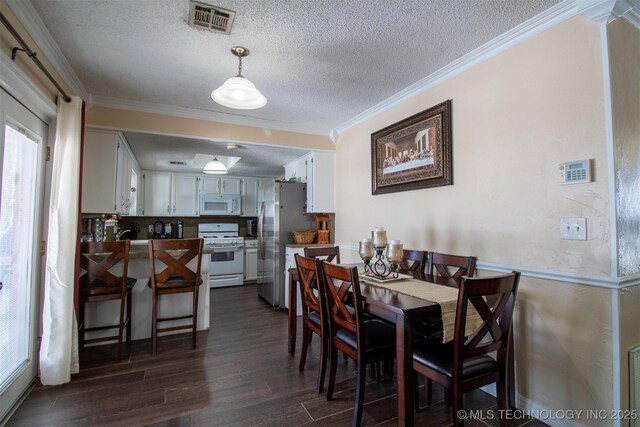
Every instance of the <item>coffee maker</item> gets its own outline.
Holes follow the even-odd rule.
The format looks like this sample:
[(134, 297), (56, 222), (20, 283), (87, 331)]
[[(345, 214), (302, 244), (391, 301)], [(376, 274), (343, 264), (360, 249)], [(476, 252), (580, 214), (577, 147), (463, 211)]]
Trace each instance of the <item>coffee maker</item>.
[(172, 239), (172, 223), (165, 223), (161, 221), (155, 221), (153, 226), (153, 230), (152, 239)]

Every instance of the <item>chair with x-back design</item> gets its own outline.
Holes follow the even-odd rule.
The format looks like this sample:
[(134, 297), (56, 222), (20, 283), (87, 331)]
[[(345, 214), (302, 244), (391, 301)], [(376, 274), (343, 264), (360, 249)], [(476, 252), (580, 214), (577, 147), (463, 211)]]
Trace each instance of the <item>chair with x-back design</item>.
[(403, 256), (399, 266), (399, 272), (411, 275), (419, 279), (423, 279), (428, 257), (428, 252), (417, 250), (409, 250), (405, 249), (403, 252)]
[(476, 257), (472, 256), (466, 256), (452, 255), (434, 252), (431, 252), (429, 257), (428, 272), (429, 275), (437, 274), (438, 275), (455, 279), (459, 279), (463, 276), (471, 277), (475, 274)]
[[(79, 279), (79, 344), (82, 349), (86, 343), (92, 343), (117, 340), (117, 356), (119, 362), (122, 354), (122, 342), (123, 332), (126, 326), (126, 336), (127, 342), (131, 342), (131, 319), (132, 291), (137, 279), (127, 277), (130, 241), (118, 241), (116, 242), (85, 242), (81, 244), (81, 254), (80, 267), (84, 272)], [(120, 300), (119, 321), (117, 325), (104, 325), (87, 327), (85, 316), (85, 303), (115, 300)], [(84, 333), (118, 328), (118, 335), (95, 337), (87, 339)], [(120, 276), (110, 270), (120, 269), (120, 263), (122, 272)]]
[[(157, 338), (159, 333), (184, 329), (192, 329), (192, 336), (193, 348), (196, 348), (197, 315), (199, 286), (203, 282), (200, 276), (203, 245), (203, 239), (185, 239), (165, 240), (158, 239), (149, 241), (149, 255), (151, 271), (151, 277), (148, 284), (152, 291), (152, 347), (153, 354), (157, 354)], [(180, 316), (162, 318), (158, 316), (158, 300), (160, 295), (183, 293), (193, 293), (193, 302), (192, 313)], [(191, 324), (159, 328), (157, 323), (191, 318)], [(165, 264), (165, 268), (159, 271), (156, 264)]]
[(324, 261), (330, 262), (331, 263), (340, 264), (340, 253), (339, 246), (320, 246), (316, 247), (304, 247), (304, 256), (310, 258), (319, 258)]
[[(508, 355), (511, 337), (511, 328), (520, 273), (515, 271), (510, 274), (481, 278), (462, 278), (456, 309), (454, 337), (452, 342), (444, 343), (426, 342), (415, 345), (413, 355), (413, 369), (429, 379), (426, 390), (428, 404), (431, 404), (431, 381), (436, 381), (452, 394), (453, 402), (452, 413), (454, 426), (463, 426), (463, 420), (459, 414), (464, 413), (462, 406), (462, 393), (495, 383), (499, 410), (504, 414), (508, 408), (508, 375), (512, 372)], [(467, 308), (472, 306), (484, 322), (470, 335), (466, 334)], [(500, 416), (500, 426), (508, 425), (507, 419)]]
[(320, 357), (320, 364), (317, 385), (317, 391), (322, 393), (323, 389), (328, 356), (328, 329), (325, 304), (323, 299), (323, 295), (319, 292), (318, 279), (318, 273), (321, 263), (320, 259), (307, 258), (295, 253), (296, 264), (301, 290), (302, 316), (302, 325), (303, 329), (301, 357), (299, 367), (300, 372), (304, 370), (308, 348), (311, 338), (311, 332), (316, 334), (321, 338)]
[(350, 358), (356, 361), (357, 367), (357, 376), (356, 399), (352, 421), (352, 427), (359, 426), (361, 422), (364, 399), (366, 365), (395, 358), (395, 328), (380, 319), (365, 318), (358, 274), (356, 266), (349, 268), (328, 263), (323, 261), (321, 265), (323, 273), (319, 275), (319, 281), (321, 292), (325, 300), (330, 334), (329, 339), (329, 351), (330, 371), (326, 399), (332, 400), (336, 377), (337, 363), (337, 351), (341, 351)]

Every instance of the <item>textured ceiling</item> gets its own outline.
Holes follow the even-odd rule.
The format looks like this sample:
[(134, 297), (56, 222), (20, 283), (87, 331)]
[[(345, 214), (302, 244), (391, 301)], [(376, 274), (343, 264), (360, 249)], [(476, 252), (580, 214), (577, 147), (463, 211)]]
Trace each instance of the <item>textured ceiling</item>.
[[(229, 169), (229, 175), (265, 177), (278, 177), (284, 173), (282, 166), (306, 154), (309, 150), (303, 150), (242, 143), (236, 150), (227, 149), (227, 142), (213, 141), (207, 141), (198, 139), (130, 132), (125, 132), (124, 135), (132, 149), (134, 155), (143, 169), (180, 172), (199, 173), (202, 169), (195, 169), (191, 164), (196, 154), (210, 154), (211, 156), (240, 157), (241, 159)], [(187, 165), (171, 165), (169, 161), (185, 162)]]
[[(236, 15), (230, 36), (187, 26), (189, 1), (183, 0), (31, 0), (37, 12), (88, 93), (95, 99), (105, 98), (187, 108), (207, 113), (217, 113), (230, 122), (329, 136), (331, 130), (496, 37), (560, 2), (555, 0), (208, 0), (204, 2), (235, 11)], [(237, 60), (229, 51), (235, 45), (247, 46), (252, 52), (243, 62), (243, 72), (269, 100), (265, 108), (241, 112), (220, 106), (211, 100), (209, 93), (237, 72)]]

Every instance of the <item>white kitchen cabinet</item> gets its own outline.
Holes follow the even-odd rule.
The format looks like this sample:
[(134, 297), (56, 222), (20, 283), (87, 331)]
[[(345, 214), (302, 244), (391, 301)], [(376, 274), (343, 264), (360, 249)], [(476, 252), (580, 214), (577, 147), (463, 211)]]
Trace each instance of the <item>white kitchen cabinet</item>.
[(144, 209), (142, 214), (146, 216), (198, 216), (200, 179), (197, 175), (177, 174), (166, 172), (155, 172), (147, 171), (143, 174), (144, 182)]
[(304, 156), (291, 162), (285, 165), (285, 181), (307, 182), (307, 171), (306, 160), (307, 156)]
[(204, 193), (229, 194), (241, 194), (241, 178), (235, 177), (206, 176), (202, 178), (202, 186), (201, 191)]
[[(285, 249), (285, 268), (284, 272), (285, 280), (284, 284), (285, 288), (285, 299), (284, 303), (285, 307), (289, 308), (289, 277), (288, 270), (291, 268), (296, 268), (295, 254), (298, 254), (304, 256), (304, 247), (291, 247), (287, 246)], [(302, 315), (301, 301), (301, 297), (300, 292), (297, 292), (297, 317)]]
[(295, 161), (285, 165), (285, 179), (290, 180), (294, 179), (299, 182), (307, 182), (307, 213), (323, 213), (334, 212), (334, 153), (330, 152), (313, 152)]
[(172, 216), (197, 216), (199, 208), (199, 190), (200, 178), (192, 175), (182, 175), (174, 174), (172, 178)]
[(257, 240), (245, 240), (245, 252), (244, 281), (252, 281), (257, 280), (258, 274), (257, 244)]
[(83, 153), (82, 200), (82, 213), (90, 213), (134, 215), (138, 212), (131, 212), (132, 200), (132, 193), (137, 193), (137, 188), (132, 191), (131, 183), (132, 171), (138, 171), (137, 163), (122, 134), (110, 131), (87, 129), (85, 133), (85, 141)]
[(257, 203), (258, 197), (258, 188), (259, 178), (242, 178), (241, 190), (241, 215), (247, 217), (256, 217), (258, 213), (258, 207)]
[(334, 212), (334, 164), (335, 154), (330, 152), (314, 152), (307, 156), (306, 162), (307, 174), (307, 212), (312, 213), (321, 213)]
[(144, 208), (142, 214), (145, 216), (170, 216), (172, 203), (172, 174), (160, 172), (147, 172), (143, 173), (144, 187)]

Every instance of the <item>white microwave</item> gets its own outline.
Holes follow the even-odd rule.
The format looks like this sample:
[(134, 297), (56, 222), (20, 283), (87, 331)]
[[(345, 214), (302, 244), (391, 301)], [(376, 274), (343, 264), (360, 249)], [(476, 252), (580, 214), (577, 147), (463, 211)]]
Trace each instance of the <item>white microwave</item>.
[(227, 194), (205, 193), (200, 193), (200, 210), (199, 215), (214, 215), (218, 216), (227, 215), (240, 215), (240, 203), (241, 199), (239, 194)]

